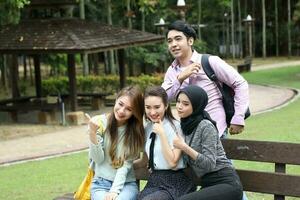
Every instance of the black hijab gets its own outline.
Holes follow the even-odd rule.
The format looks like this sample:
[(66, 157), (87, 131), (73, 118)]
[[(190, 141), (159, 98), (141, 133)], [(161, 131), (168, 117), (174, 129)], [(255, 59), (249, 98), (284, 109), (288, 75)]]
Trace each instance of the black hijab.
[(191, 115), (185, 118), (181, 118), (181, 127), (184, 135), (188, 135), (192, 133), (193, 133), (194, 130), (203, 119), (207, 119), (213, 123), (216, 128), (216, 122), (212, 120), (209, 114), (204, 110), (207, 105), (208, 101), (208, 97), (206, 92), (200, 87), (195, 85), (190, 85), (186, 87), (182, 89), (181, 89), (176, 98), (176, 100), (177, 100), (180, 93), (182, 93), (186, 94), (192, 104), (193, 112)]

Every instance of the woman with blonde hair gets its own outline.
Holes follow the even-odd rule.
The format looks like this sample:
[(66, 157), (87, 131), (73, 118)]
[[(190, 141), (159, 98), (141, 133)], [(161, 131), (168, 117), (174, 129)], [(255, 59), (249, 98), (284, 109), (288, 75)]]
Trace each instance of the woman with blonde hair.
[(89, 155), (91, 159), (95, 164), (94, 170), (95, 172), (91, 187), (91, 199), (94, 200), (135, 200), (138, 193), (138, 189), (132, 165), (133, 165), (133, 160), (137, 158), (143, 149), (144, 145), (143, 110), (143, 96), (141, 91), (136, 87), (131, 86), (125, 88), (120, 91), (116, 99), (115, 104), (111, 113), (94, 116), (93, 118), (89, 118), (89, 132), (90, 146)]

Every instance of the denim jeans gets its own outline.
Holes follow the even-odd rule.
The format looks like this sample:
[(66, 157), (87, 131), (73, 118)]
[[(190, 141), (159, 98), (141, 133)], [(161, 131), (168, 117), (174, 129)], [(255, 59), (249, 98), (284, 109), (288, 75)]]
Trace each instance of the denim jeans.
[[(224, 132), (221, 137), (221, 138), (225, 139), (228, 138), (228, 128), (226, 128)], [(248, 199), (245, 192), (243, 192), (243, 196), (242, 200), (248, 200)]]
[[(107, 192), (109, 192), (113, 182), (109, 180), (99, 177), (93, 179), (91, 187), (91, 199), (94, 200), (103, 200)], [(117, 200), (135, 200), (137, 197), (138, 192), (138, 188), (136, 182), (129, 182), (125, 183), (123, 188), (116, 199)]]

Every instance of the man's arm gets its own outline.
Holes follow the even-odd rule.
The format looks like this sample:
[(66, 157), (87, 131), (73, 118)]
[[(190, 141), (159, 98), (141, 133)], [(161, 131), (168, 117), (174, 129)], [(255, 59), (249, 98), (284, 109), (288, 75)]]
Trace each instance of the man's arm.
[(168, 96), (169, 100), (170, 100), (174, 99), (176, 95), (180, 88), (181, 84), (179, 80), (177, 78), (178, 74), (176, 73), (175, 69), (172, 68), (172, 66), (170, 66), (167, 71), (164, 78), (164, 83), (163, 81), (162, 86), (165, 90)]
[[(234, 92), (235, 92), (234, 101), (235, 113), (231, 121), (232, 126), (233, 125), (238, 125), (242, 127), (242, 129), (245, 124), (244, 120), (244, 116), (245, 112), (249, 105), (249, 90), (247, 81), (231, 66), (217, 56), (210, 56), (209, 59), (211, 66), (215, 72), (216, 76), (217, 76), (218, 80), (226, 84), (232, 88), (233, 88)], [(240, 132), (243, 130), (239, 130)]]

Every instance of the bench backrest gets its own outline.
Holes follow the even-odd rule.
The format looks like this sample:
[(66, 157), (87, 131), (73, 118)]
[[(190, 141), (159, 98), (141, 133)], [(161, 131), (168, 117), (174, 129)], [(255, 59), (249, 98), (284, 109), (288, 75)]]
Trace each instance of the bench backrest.
[[(289, 196), (300, 197), (300, 175), (294, 175), (286, 174), (286, 164), (300, 165), (300, 144), (276, 142), (242, 140), (224, 139), (222, 142), (228, 158), (235, 160), (242, 160), (274, 163), (275, 168), (275, 172), (264, 172), (256, 170), (248, 170), (236, 169), (242, 181), (244, 190), (247, 191), (271, 194), (274, 194), (274, 199), (284, 199), (284, 196)], [(140, 180), (147, 180), (149, 174), (147, 168), (136, 170), (136, 177)], [(196, 180), (197, 184), (200, 180)]]
[(277, 142), (242, 140), (224, 139), (222, 143), (225, 149), (227, 157), (231, 159), (273, 163), (275, 168), (274, 172), (266, 172), (250, 170), (245, 170), (239, 169), (237, 170), (243, 184), (244, 190), (248, 191), (266, 193), (271, 194), (275, 194), (275, 199), (283, 199), (282, 196), (289, 196), (300, 197), (300, 175), (294, 175), (286, 174), (286, 164), (300, 165), (300, 144)]

